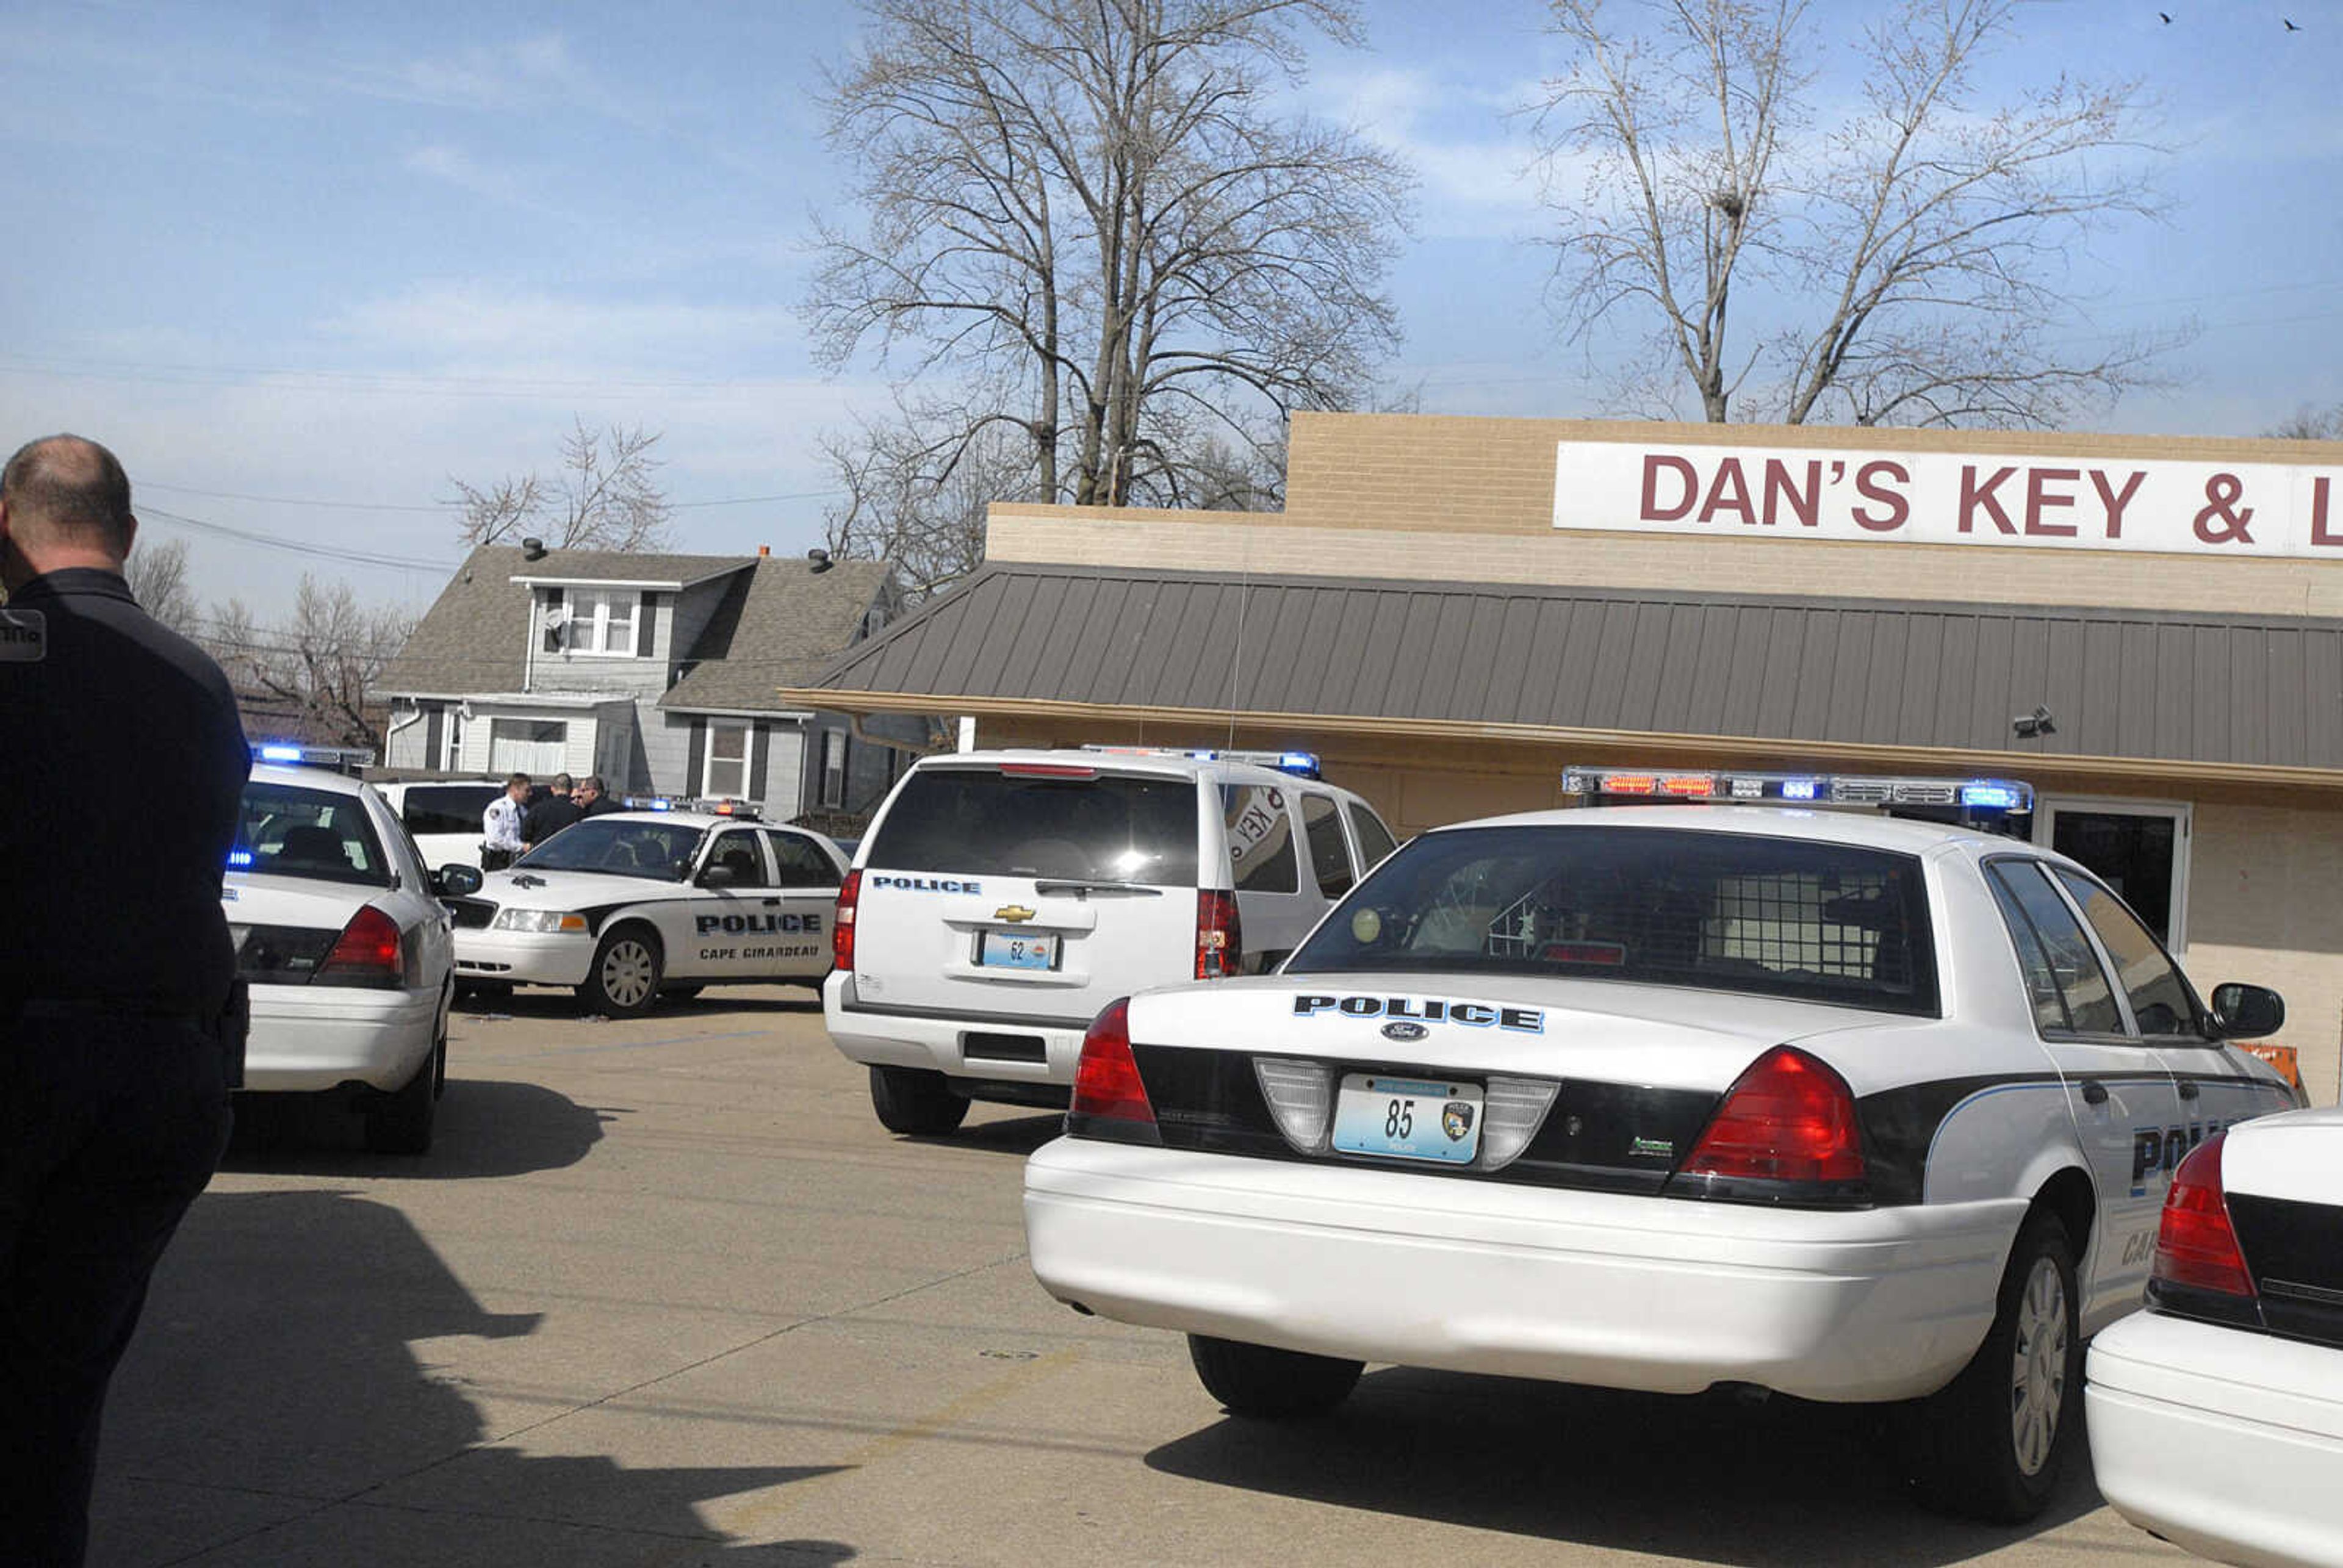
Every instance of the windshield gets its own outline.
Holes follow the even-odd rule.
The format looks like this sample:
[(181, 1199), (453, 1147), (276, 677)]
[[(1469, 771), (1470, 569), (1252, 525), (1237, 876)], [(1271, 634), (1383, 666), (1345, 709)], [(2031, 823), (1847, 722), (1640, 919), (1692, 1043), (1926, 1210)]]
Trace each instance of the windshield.
[(677, 823), (604, 817), (574, 823), (516, 860), (514, 869), (590, 871), (679, 882), (688, 877), (705, 829)]
[(1909, 856), (1843, 845), (1740, 834), (1639, 828), (1491, 828), (1428, 833), (1394, 853), (1336, 909), (1285, 965), (1285, 973), (1388, 970), (1517, 974), (1619, 980), (1758, 993), (1935, 1016), (1938, 1004), (1926, 894), (1919, 861)]
[(254, 780), (245, 787), (236, 842), (230, 852), (229, 870), (386, 887), (394, 883), (389, 861), (360, 797)]
[(1078, 879), (1170, 886), (1193, 886), (1198, 877), (1199, 796), (1191, 778), (1104, 774), (1075, 779), (963, 769), (922, 769), (903, 784), (880, 826), (865, 864), (898, 870)]

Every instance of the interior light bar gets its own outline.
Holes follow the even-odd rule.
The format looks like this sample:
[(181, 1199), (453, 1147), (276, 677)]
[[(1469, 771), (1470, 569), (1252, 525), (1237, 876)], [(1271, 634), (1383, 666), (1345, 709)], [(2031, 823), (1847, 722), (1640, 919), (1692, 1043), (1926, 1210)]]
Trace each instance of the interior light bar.
[(326, 768), (351, 773), (374, 762), (377, 755), (371, 749), (326, 746), (280, 740), (252, 742), (249, 749), (252, 760), (262, 763)]
[(1321, 778), (1321, 763), (1315, 753), (1295, 749), (1275, 751), (1088, 743), (1080, 749), (1087, 753), (1172, 758), (1204, 761), (1222, 760), (1257, 765), (1306, 779)]
[(1573, 767), (1564, 769), (1564, 792), (1583, 797), (1650, 797), (1750, 804), (1908, 806), (1949, 807), (1975, 811), (2028, 812), (2034, 809), (2034, 789), (2026, 781), (2002, 779), (1687, 770), (1672, 772), (1647, 769)]

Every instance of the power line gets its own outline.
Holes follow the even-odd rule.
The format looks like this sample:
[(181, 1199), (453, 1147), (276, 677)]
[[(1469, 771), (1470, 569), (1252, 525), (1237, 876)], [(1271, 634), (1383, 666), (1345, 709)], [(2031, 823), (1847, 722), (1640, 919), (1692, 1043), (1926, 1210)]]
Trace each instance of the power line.
[[(407, 512), (447, 516), (460, 510), (464, 504), (451, 501), (426, 505), (312, 498), (220, 491), (171, 484), (143, 478), (137, 482), (138, 488), (261, 504), (295, 506), (330, 509)], [(840, 487), (800, 492), (666, 503), (671, 511), (833, 498), (849, 493)]]
[(204, 520), (157, 508), (142, 508), (146, 513), (202, 532), (316, 558), (340, 560), (357, 564), (448, 573), (459, 563), (447, 559), (428, 560), (323, 545)]

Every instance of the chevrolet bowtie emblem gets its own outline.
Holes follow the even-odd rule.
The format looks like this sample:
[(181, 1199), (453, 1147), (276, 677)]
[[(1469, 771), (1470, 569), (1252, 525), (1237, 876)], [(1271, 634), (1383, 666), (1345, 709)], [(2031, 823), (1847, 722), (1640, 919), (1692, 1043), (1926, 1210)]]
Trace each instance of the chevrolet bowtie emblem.
[(994, 918), (1009, 923), (1020, 923), (1035, 919), (1036, 910), (1016, 904), (1002, 907), (995, 911)]

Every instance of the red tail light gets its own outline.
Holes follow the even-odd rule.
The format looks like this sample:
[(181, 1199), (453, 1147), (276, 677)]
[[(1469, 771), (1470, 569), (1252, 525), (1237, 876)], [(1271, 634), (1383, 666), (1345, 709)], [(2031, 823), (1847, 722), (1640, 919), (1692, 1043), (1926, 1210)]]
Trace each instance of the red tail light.
[(1222, 978), (1241, 972), (1242, 942), (1240, 918), (1235, 895), (1226, 890), (1199, 890), (1197, 906), (1195, 979)]
[(1815, 1058), (1785, 1045), (1770, 1050), (1736, 1080), (1683, 1167), (1682, 1175), (1806, 1182), (1852, 1182), (1866, 1177), (1853, 1092), (1835, 1070)]
[(855, 926), (861, 871), (856, 869), (849, 872), (840, 890), (833, 920), (833, 963), (837, 971), (850, 972), (854, 968)]
[(2250, 1299), (2257, 1294), (2227, 1212), (2222, 1174), (2222, 1146), (2227, 1134), (2218, 1132), (2189, 1152), (2176, 1169), (2161, 1213), (2151, 1278), (2171, 1285)]
[(1071, 1115), (1154, 1125), (1155, 1119), (1131, 1048), (1128, 1031), (1128, 998), (1113, 1002), (1097, 1015), (1086, 1032), (1078, 1064), (1070, 1107)]
[(312, 977), (313, 981), (358, 985), (397, 985), (403, 975), (403, 951), (400, 930), (390, 916), (372, 905), (362, 907), (343, 930)]

